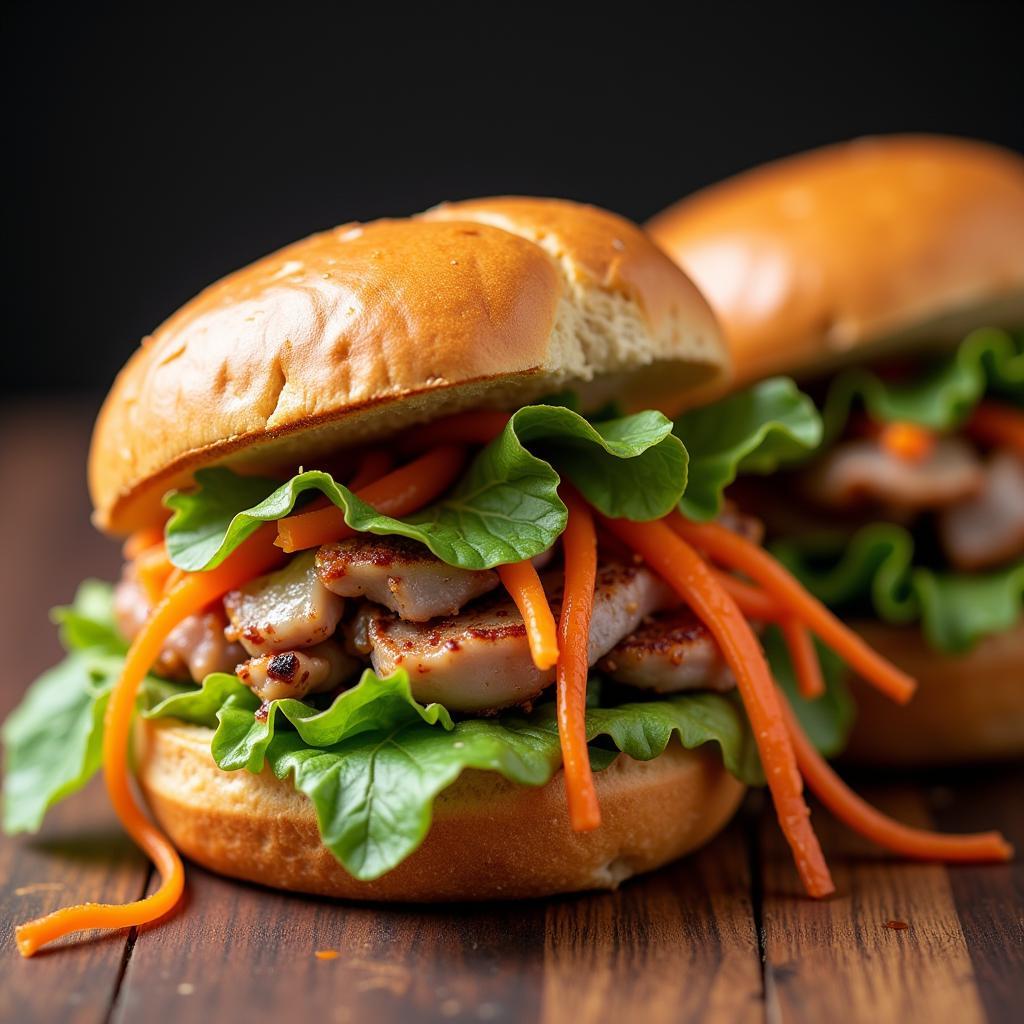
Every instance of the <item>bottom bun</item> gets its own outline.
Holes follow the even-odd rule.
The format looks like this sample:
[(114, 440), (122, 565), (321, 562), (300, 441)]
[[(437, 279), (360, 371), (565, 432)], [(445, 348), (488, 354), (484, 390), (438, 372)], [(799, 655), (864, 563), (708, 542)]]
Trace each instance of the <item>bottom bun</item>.
[(891, 626), (876, 622), (858, 623), (855, 628), (874, 649), (919, 680), (918, 692), (906, 706), (898, 706), (858, 679), (852, 681), (858, 709), (856, 724), (844, 758), (867, 764), (912, 766), (1024, 757), (1024, 621), (1008, 631), (986, 638), (966, 655), (946, 655), (929, 647), (919, 628)]
[(280, 888), (351, 899), (416, 902), (483, 900), (542, 896), (588, 889), (613, 888), (626, 878), (658, 867), (706, 843), (729, 821), (743, 796), (744, 786), (725, 770), (715, 745), (689, 752), (674, 741), (660, 757), (643, 763), (621, 755), (611, 767), (594, 775), (604, 824), (592, 833), (574, 833), (569, 826), (562, 774), (541, 788), (516, 785), (493, 773), (468, 770), (436, 799), (431, 829), (419, 849), (393, 870), (373, 881), (360, 881), (350, 876), (321, 843), (312, 804), (287, 781), (278, 780), (270, 773), (222, 772), (210, 755), (211, 730), (172, 720), (142, 722), (135, 741), (139, 784), (157, 820), (182, 853), (216, 872)]

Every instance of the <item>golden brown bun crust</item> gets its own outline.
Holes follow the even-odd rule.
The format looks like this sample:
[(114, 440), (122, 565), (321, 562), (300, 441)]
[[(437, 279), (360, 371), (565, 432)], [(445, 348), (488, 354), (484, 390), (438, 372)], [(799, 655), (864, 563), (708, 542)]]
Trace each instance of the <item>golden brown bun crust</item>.
[(346, 225), (295, 243), (223, 279), (195, 297), (146, 339), (122, 370), (99, 415), (90, 455), (89, 481), (99, 527), (120, 534), (156, 518), (162, 493), (187, 481), (194, 468), (228, 460), (249, 465), (308, 465), (329, 451), (469, 406), (514, 406), (575, 382), (622, 396), (683, 388), (721, 375), (728, 360), (710, 309), (691, 283), (634, 224), (602, 210), (562, 201), (505, 198), (446, 205), (417, 218)]
[(1024, 757), (1024, 621), (1008, 631), (987, 638), (965, 656), (949, 656), (930, 649), (919, 628), (889, 626), (875, 621), (856, 624), (858, 630), (875, 650), (909, 672), (920, 682), (917, 693), (907, 706), (899, 707), (859, 680), (853, 681), (858, 710), (857, 721), (845, 757), (859, 762), (882, 765), (912, 766)]
[(645, 763), (623, 757), (595, 777), (604, 820), (600, 830), (578, 835), (569, 828), (562, 775), (540, 788), (517, 786), (492, 773), (467, 771), (436, 801), (433, 823), (421, 847), (394, 870), (373, 881), (360, 882), (348, 874), (321, 843), (311, 803), (287, 781), (241, 771), (226, 773), (217, 768), (209, 753), (211, 731), (171, 721), (143, 722), (137, 735), (139, 781), (149, 805), (172, 841), (188, 858), (223, 874), (281, 888), (343, 898), (411, 902), (459, 901), (533, 897), (613, 886), (634, 874), (652, 870), (704, 844), (726, 824), (742, 799), (743, 786), (726, 772), (715, 747), (689, 752), (674, 742), (662, 756)]
[(1024, 157), (987, 144), (948, 137), (893, 136), (859, 139), (768, 164), (701, 191), (664, 210), (647, 225), (649, 232), (694, 280), (708, 298), (722, 324), (733, 354), (736, 386), (781, 371), (806, 375), (888, 346), (957, 340), (974, 326), (1024, 324)]

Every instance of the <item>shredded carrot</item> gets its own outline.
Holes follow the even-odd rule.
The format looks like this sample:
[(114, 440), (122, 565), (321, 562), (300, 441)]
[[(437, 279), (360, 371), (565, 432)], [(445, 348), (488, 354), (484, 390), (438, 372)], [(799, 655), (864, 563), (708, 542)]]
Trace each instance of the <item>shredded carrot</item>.
[(799, 620), (791, 617), (784, 617), (779, 623), (788, 651), (800, 694), (806, 699), (811, 700), (821, 697), (825, 692), (825, 684), (818, 656), (811, 634)]
[(1024, 458), (1024, 410), (1001, 403), (986, 401), (977, 406), (967, 424), (967, 431), (975, 438), (989, 444), (1008, 447)]
[(775, 622), (787, 617), (785, 610), (773, 597), (760, 588), (747, 583), (731, 574), (717, 570), (712, 571), (719, 583), (730, 595), (747, 618), (762, 622)]
[(134, 561), (134, 567), (137, 579), (151, 605), (156, 605), (163, 595), (168, 580), (175, 568), (169, 558), (164, 544), (160, 543), (143, 551)]
[(730, 595), (747, 618), (754, 621), (777, 623), (782, 631), (790, 656), (800, 693), (807, 699), (816, 699), (824, 694), (825, 686), (820, 664), (811, 635), (804, 625), (787, 612), (777, 600), (760, 588), (747, 583), (731, 574), (713, 570), (716, 579)]
[(164, 585), (163, 594), (166, 594), (179, 584), (186, 574), (181, 568), (175, 566), (167, 578)]
[(374, 449), (365, 453), (360, 460), (355, 473), (346, 485), (351, 490), (356, 491), (380, 479), (392, 469), (394, 462), (393, 456), (382, 449)]
[(558, 630), (559, 650), (556, 685), (557, 718), (570, 820), (573, 829), (578, 832), (594, 830), (601, 825), (601, 817), (589, 757), (586, 730), (586, 694), (589, 669), (589, 636), (597, 568), (597, 542), (592, 512), (571, 486), (563, 486), (561, 495), (569, 510), (567, 527), (562, 536), (565, 566), (565, 582)]
[(181, 860), (171, 843), (142, 813), (131, 792), (127, 762), (129, 737), (138, 687), (158, 656), (166, 637), (181, 620), (198, 612), (230, 590), (277, 565), (283, 556), (273, 544), (273, 527), (265, 526), (236, 550), (218, 567), (208, 572), (189, 574), (160, 601), (129, 649), (122, 672), (113, 689), (106, 712), (103, 745), (103, 770), (110, 800), (125, 829), (156, 865), (161, 875), (161, 886), (150, 896), (126, 905), (88, 904), (65, 908), (17, 927), (16, 942), (23, 957), (31, 956), (43, 945), (69, 933), (92, 928), (121, 928), (143, 924), (161, 917), (173, 909), (183, 892), (184, 876)]
[(879, 435), (879, 444), (893, 456), (907, 462), (922, 462), (930, 456), (934, 449), (937, 439), (935, 432), (917, 424), (905, 421), (886, 423), (881, 429)]
[(898, 703), (906, 703), (914, 693), (916, 681), (879, 655), (863, 640), (839, 621), (824, 605), (805, 590), (801, 584), (765, 551), (717, 523), (692, 523), (676, 513), (667, 520), (676, 534), (717, 561), (753, 579), (806, 626), (814, 632), (867, 681)]
[(645, 558), (646, 562), (673, 587), (710, 630), (735, 677), (750, 722), (781, 827), (793, 853), (797, 868), (809, 894), (819, 898), (835, 891), (830, 874), (809, 819), (810, 812), (802, 793), (802, 783), (783, 714), (782, 703), (755, 635), (734, 600), (719, 583), (711, 569), (687, 542), (675, 534), (665, 521), (643, 522), (602, 519), (603, 524)]
[(850, 790), (815, 749), (802, 730), (793, 712), (783, 700), (784, 714), (800, 769), (810, 789), (838, 819), (855, 831), (892, 852), (914, 859), (953, 862), (1002, 862), (1011, 859), (1014, 849), (999, 832), (992, 832), (963, 835), (949, 835), (911, 827), (895, 821), (872, 807)]
[(164, 531), (162, 526), (151, 526), (139, 529), (130, 535), (123, 544), (122, 551), (125, 561), (134, 561), (146, 550), (164, 542)]
[(538, 670), (545, 671), (554, 667), (559, 657), (559, 650), (556, 626), (552, 611), (537, 572), (531, 561), (527, 560), (498, 566), (496, 570), (503, 584), (519, 610), (526, 626), (528, 641), (533, 661)]
[(511, 417), (510, 413), (495, 411), (473, 411), (453, 415), (412, 429), (403, 436), (400, 443), (405, 451), (421, 451), (443, 444), (459, 444), (486, 445), (502, 431)]
[[(401, 516), (416, 511), (448, 490), (459, 474), (465, 462), (464, 448), (449, 445), (439, 447), (377, 480), (358, 491), (356, 496), (384, 515)], [(284, 552), (291, 553), (352, 536), (356, 531), (346, 524), (342, 510), (332, 504), (327, 507), (301, 513), (279, 520), (277, 524), (277, 544)]]

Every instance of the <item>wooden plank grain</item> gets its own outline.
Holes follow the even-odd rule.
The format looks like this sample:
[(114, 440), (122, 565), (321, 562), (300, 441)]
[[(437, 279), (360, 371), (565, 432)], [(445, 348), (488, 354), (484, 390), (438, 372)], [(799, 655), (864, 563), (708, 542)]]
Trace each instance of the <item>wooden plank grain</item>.
[[(120, 831), (98, 783), (53, 810), (37, 837), (0, 838), (0, 917), (5, 923), (0, 963), (0, 1017), (9, 1021), (105, 1021), (121, 975), (129, 934), (122, 931), (90, 942), (61, 944), (27, 962), (18, 955), (13, 940), (13, 925), (68, 903), (95, 900), (127, 901), (141, 896), (150, 868)], [(0, 486), (7, 497), (0, 505), (0, 534), (4, 539), (5, 584), (0, 590), (0, 617), (7, 639), (18, 638), (16, 672), (6, 667), (0, 676), (0, 717), (6, 716), (34, 677), (62, 656), (47, 609), (70, 599), (79, 580), (89, 574), (110, 575), (117, 563), (116, 547), (98, 536), (90, 526), (84, 467), (92, 410), (84, 406), (39, 404), (6, 411), (0, 420)]]
[[(766, 814), (762, 834), (763, 899), (761, 908), (769, 1020), (787, 1022), (870, 1021), (874, 1024), (914, 1021), (978, 1024), (986, 1020), (975, 974), (945, 865), (905, 863), (882, 855), (833, 820), (818, 806), (813, 819), (833, 872), (838, 894), (819, 902), (802, 896), (795, 869), (770, 814)], [(911, 784), (868, 787), (863, 794), (882, 810), (909, 824), (933, 826), (920, 787)]]
[(0, 841), (0, 919), (7, 923), (0, 961), (0, 975), (3, 994), (0, 1019), (14, 1021), (73, 1022), (77, 1024), (105, 1021), (118, 986), (129, 939), (128, 931), (68, 939), (45, 949), (28, 961), (19, 956), (13, 940), (13, 925), (70, 904), (89, 901), (125, 902), (139, 898), (145, 889), (150, 867), (117, 825), (99, 781), (53, 811), (37, 836)]
[(554, 1024), (570, 1020), (579, 1024), (609, 1020), (627, 1021), (642, 1015), (645, 1024), (680, 1021), (754, 1021), (763, 1018), (761, 976), (752, 902), (748, 844), (741, 819), (707, 848), (652, 875), (626, 885), (614, 893), (553, 902), (548, 912), (542, 1020)]
[[(536, 903), (428, 908), (353, 905), (269, 890), (220, 878), (190, 864), (188, 898), (181, 912), (160, 927), (141, 930), (124, 979), (113, 1020), (129, 1022), (144, 1016), (150, 1024), (217, 1020), (218, 1024), (299, 1016), (330, 1022), (374, 1022), (535, 1019), (544, 951), (544, 906)], [(317, 950), (338, 953), (335, 959), (317, 959)]]
[[(722, 838), (697, 857), (626, 885), (617, 892), (506, 904), (428, 908), (348, 905), (264, 890), (189, 868), (189, 901), (181, 913), (158, 929), (142, 929), (124, 977), (113, 1020), (126, 1023), (144, 1016), (150, 1024), (216, 1020), (221, 1024), (296, 1014), (331, 1021), (564, 1021), (631, 1020), (642, 1010), (644, 1022), (761, 1019), (760, 977), (743, 840), (738, 832)], [(337, 951), (336, 959), (317, 960), (316, 950)]]
[(977, 982), (979, 995), (989, 1024), (1007, 1024), (1020, 1020), (1024, 1003), (1024, 861), (1024, 765), (999, 764), (971, 770), (959, 768), (926, 788), (926, 796), (932, 816), (940, 828), (961, 831), (980, 831), (994, 828), (1002, 831), (1018, 851), (1014, 862), (997, 866), (963, 865), (949, 871), (951, 889)]

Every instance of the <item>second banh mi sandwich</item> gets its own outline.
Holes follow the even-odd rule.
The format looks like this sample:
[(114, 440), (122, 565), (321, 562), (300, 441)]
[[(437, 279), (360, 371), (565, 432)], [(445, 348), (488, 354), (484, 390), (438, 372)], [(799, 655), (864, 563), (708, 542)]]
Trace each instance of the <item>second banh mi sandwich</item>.
[[(413, 218), (347, 225), (294, 244), (218, 282), (171, 317), (129, 360), (104, 404), (94, 432), (88, 472), (98, 528), (128, 540), (119, 584), (84, 583), (73, 605), (56, 613), (69, 659), (42, 677), (7, 723), (6, 828), (36, 829), (46, 809), (101, 768), (120, 821), (160, 868), (160, 888), (127, 907), (91, 904), (55, 911), (16, 930), (23, 955), (72, 930), (137, 925), (163, 916), (183, 893), (181, 853), (221, 873), (278, 887), (346, 898), (425, 901), (527, 897), (609, 886), (682, 855), (720, 831), (749, 785), (768, 785), (807, 892), (822, 897), (834, 889), (803, 795), (803, 779), (834, 814), (894, 852), (914, 857), (1001, 861), (1011, 852), (1000, 835), (941, 836), (897, 825), (857, 800), (821, 758), (843, 740), (815, 655), (814, 633), (890, 696), (905, 701), (915, 684), (841, 624), (761, 548), (758, 516), (721, 498), (740, 463), (767, 472), (817, 445), (822, 427), (811, 403), (785, 381), (688, 414), (676, 425), (646, 404), (724, 377), (728, 359), (712, 314), (694, 286), (635, 225), (599, 209), (549, 199), (497, 198), (445, 205)], [(134, 729), (134, 774), (154, 821), (143, 813), (132, 790), (128, 746)], [(787, 643), (809, 699), (797, 695)]]
[(921, 686), (913, 702), (897, 710), (855, 679), (858, 716), (847, 756), (887, 766), (1024, 757), (1024, 173), (1024, 157), (989, 145), (955, 138), (897, 135), (853, 141), (769, 164), (693, 195), (653, 218), (649, 232), (700, 286), (720, 319), (733, 353), (738, 388), (778, 372), (795, 375), (813, 397), (825, 424), (821, 451), (768, 481), (744, 480), (732, 495), (767, 524), (772, 550), (812, 593), (853, 623), (866, 642), (915, 676)]

